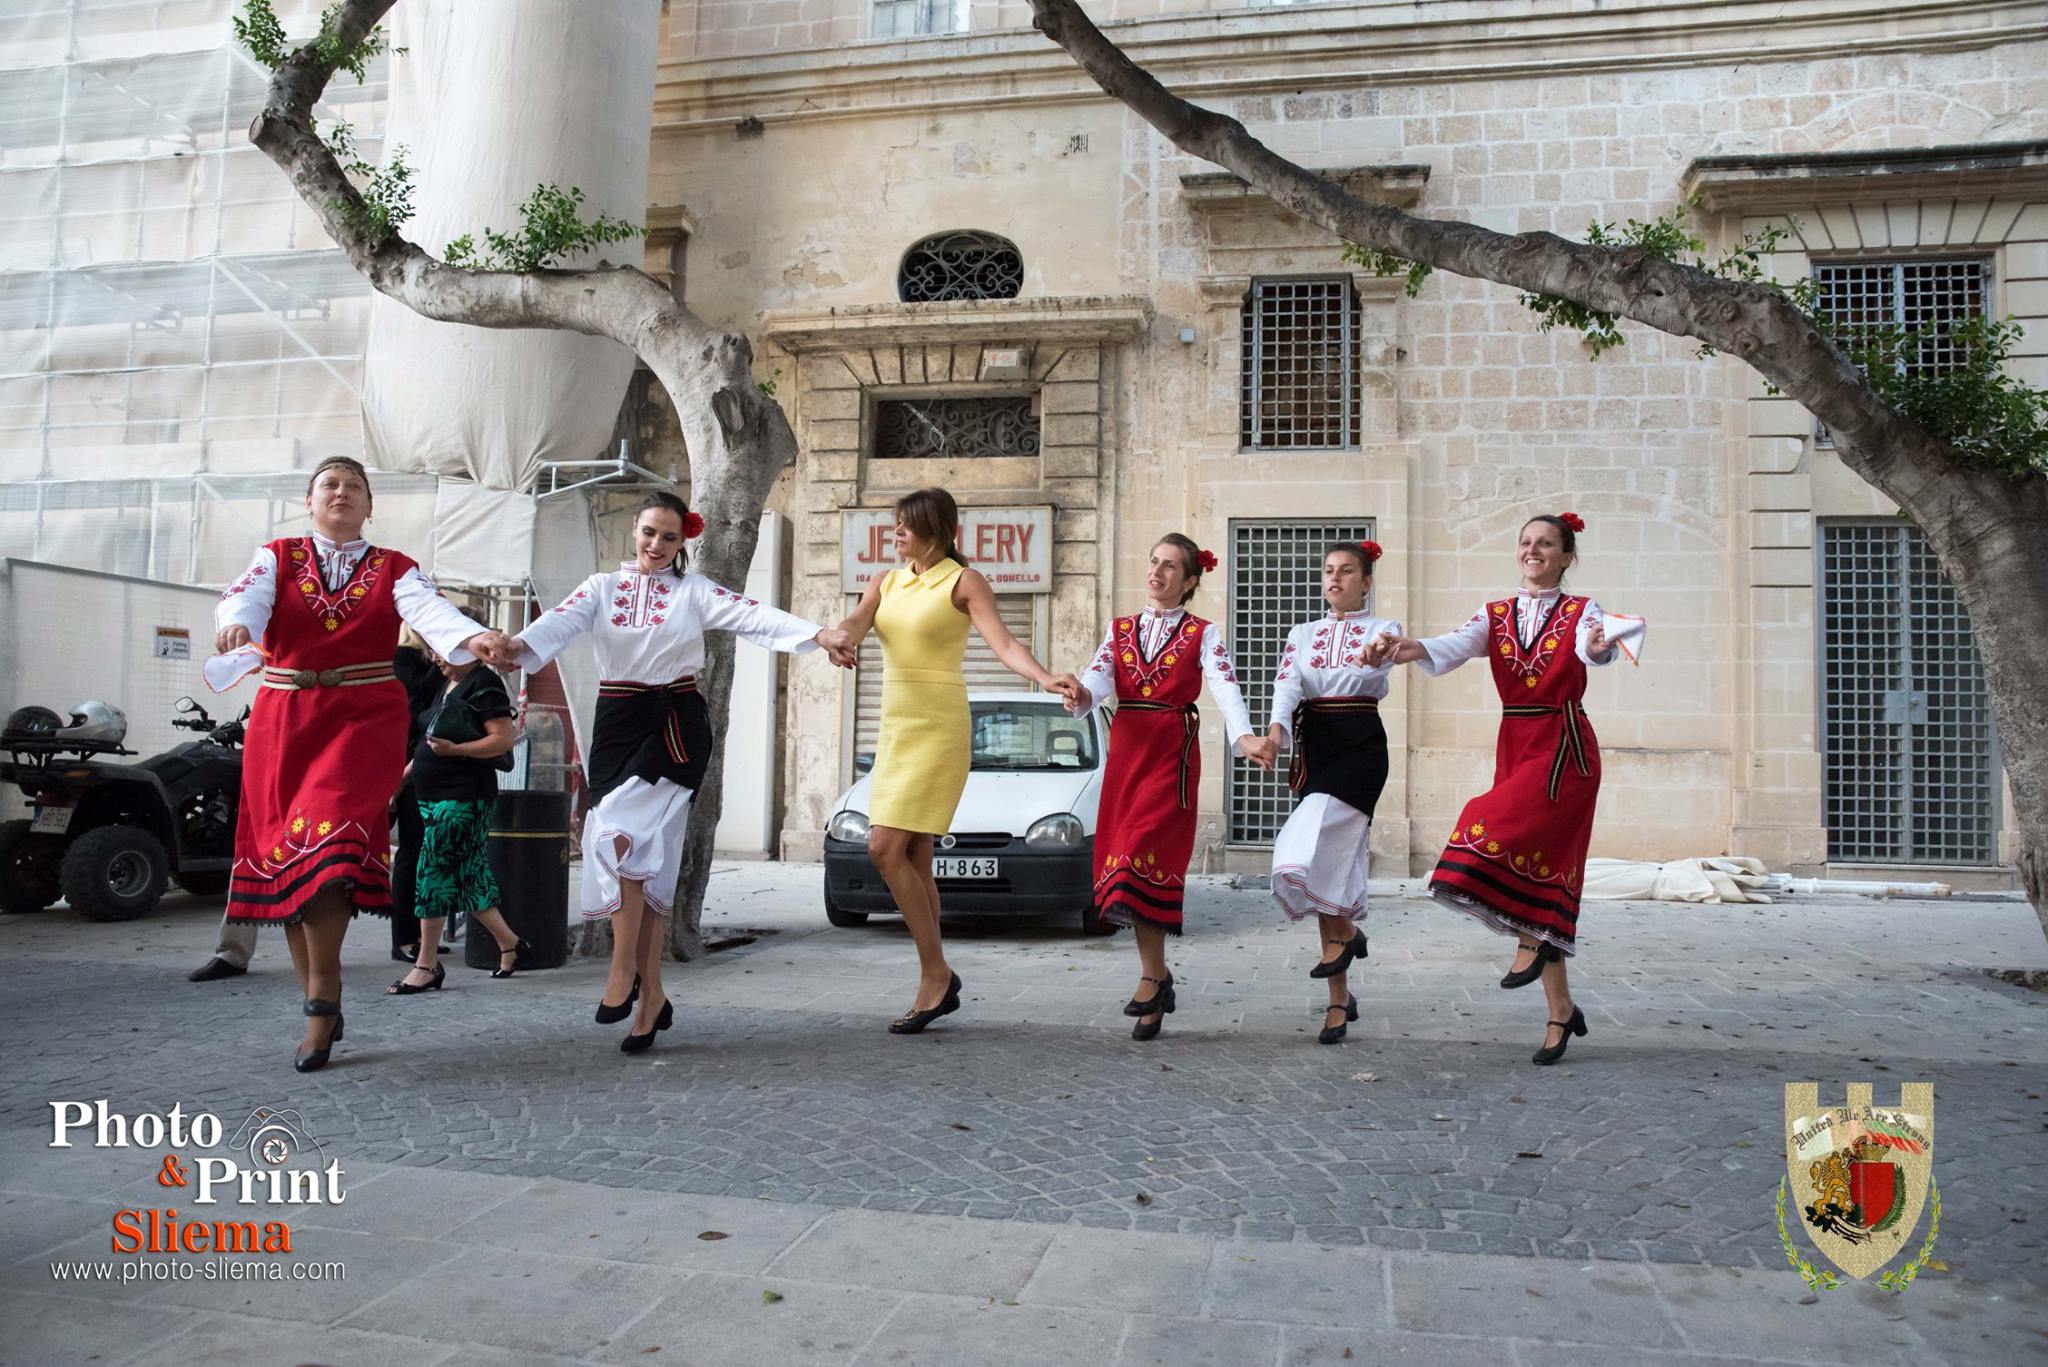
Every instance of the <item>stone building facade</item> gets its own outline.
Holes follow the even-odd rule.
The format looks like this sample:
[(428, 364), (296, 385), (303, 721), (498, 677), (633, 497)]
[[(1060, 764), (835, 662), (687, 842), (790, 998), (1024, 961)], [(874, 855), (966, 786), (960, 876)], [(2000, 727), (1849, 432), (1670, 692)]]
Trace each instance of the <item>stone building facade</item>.
[[(662, 245), (693, 308), (748, 335), (798, 430), (803, 455), (775, 495), (795, 529), (791, 604), (821, 620), (843, 614), (845, 510), (888, 505), (901, 490), (942, 483), (969, 505), (1052, 508), (1052, 586), (1033, 620), (1042, 658), (1078, 669), (1112, 613), (1140, 605), (1146, 551), (1161, 532), (1182, 529), (1225, 561), (1192, 608), (1229, 626), (1242, 661), (1260, 659), (1297, 603), (1312, 609), (1320, 530), (1365, 532), (1384, 544), (1374, 606), (1419, 632), (1447, 631), (1515, 582), (1514, 532), (1531, 512), (1575, 509), (1590, 525), (1570, 585), (1653, 623), (1644, 661), (1599, 672), (1588, 695), (1607, 770), (1594, 853), (1647, 858), (1735, 852), (1801, 871), (1915, 864), (1996, 875), (2013, 839), (1968, 636), (1895, 509), (1840, 464), (1809, 416), (1732, 361), (1639, 328), (1596, 362), (1578, 336), (1543, 332), (1510, 290), (1438, 274), (1414, 296), (1345, 262), (1340, 246), (1210, 165), (1187, 158), (1091, 84), (1014, 0), (670, 0), (655, 116), (653, 212), (686, 228), (686, 252)], [(1688, 197), (1714, 252), (1771, 222), (1797, 225), (1772, 264), (1782, 280), (1823, 269), (1840, 306), (2016, 316), (2031, 325), (2019, 364), (2035, 384), (2048, 372), (2048, 32), (2035, 5), (1984, 0), (1920, 8), (1849, 0), (1574, 7), (1491, 1), (1232, 7), (1120, 2), (1088, 6), (1123, 48), (1182, 93), (1233, 114), (1277, 151), (1417, 213), (1583, 237), (1589, 222), (1654, 217)], [(1489, 775), (1499, 706), (1483, 669), (1432, 681), (1404, 671), (1384, 711), (1395, 759), (1373, 838), (1383, 871), (1426, 869), (1460, 803)], [(782, 851), (811, 856), (854, 759), (853, 683), (801, 669), (787, 700)], [(1031, 396), (1036, 450), (913, 455), (877, 447), (889, 404)], [(905, 302), (904, 254), (926, 237), (966, 229), (1013, 243), (1021, 268), (1015, 297)], [(1207, 711), (1198, 868), (1259, 867), (1275, 795), (1225, 764), (1217, 719)], [(1309, 397), (1342, 410), (1309, 442), (1254, 430), (1301, 339), (1321, 326), (1341, 382)]]

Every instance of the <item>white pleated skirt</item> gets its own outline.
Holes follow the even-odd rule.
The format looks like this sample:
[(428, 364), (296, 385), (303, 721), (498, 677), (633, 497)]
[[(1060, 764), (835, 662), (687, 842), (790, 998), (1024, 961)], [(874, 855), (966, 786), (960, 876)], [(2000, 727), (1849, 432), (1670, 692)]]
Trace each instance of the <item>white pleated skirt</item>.
[(1369, 864), (1370, 817), (1327, 793), (1314, 793), (1301, 800), (1275, 840), (1271, 881), (1271, 893), (1289, 918), (1296, 920), (1319, 914), (1358, 922), (1366, 919)]
[[(634, 776), (609, 792), (585, 818), (583, 834), (582, 917), (591, 920), (607, 918), (619, 909), (621, 880), (641, 881), (647, 907), (663, 917), (672, 914), (672, 899), (681, 874), (687, 821), (692, 791), (664, 778), (652, 783)], [(616, 847), (620, 835), (629, 842), (623, 856)]]

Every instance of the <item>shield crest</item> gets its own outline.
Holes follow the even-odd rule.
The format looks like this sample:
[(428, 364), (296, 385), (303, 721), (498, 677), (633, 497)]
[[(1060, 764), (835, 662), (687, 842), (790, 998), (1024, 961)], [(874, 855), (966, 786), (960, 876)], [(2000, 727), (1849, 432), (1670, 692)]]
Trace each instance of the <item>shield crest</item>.
[(1849, 1084), (1846, 1106), (1821, 1108), (1817, 1083), (1792, 1083), (1785, 1087), (1785, 1136), (1790, 1194), (1808, 1235), (1817, 1250), (1845, 1274), (1862, 1280), (1880, 1271), (1906, 1247), (1925, 1206), (1932, 1166), (1934, 1093), (1931, 1083), (1902, 1083), (1898, 1106), (1874, 1106), (1870, 1084)]

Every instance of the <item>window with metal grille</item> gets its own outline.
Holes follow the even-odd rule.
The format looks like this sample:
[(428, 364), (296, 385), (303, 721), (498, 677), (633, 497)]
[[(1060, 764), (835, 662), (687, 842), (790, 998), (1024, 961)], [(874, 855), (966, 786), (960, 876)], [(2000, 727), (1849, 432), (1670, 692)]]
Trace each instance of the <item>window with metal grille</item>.
[(965, 33), (969, 27), (966, 0), (872, 0), (870, 37), (878, 38)]
[[(1919, 331), (1917, 355), (1908, 363), (1917, 369), (1941, 374), (1958, 363), (1948, 332), (1954, 324), (1985, 316), (1988, 306), (1990, 278), (1989, 263), (1980, 257), (1869, 262), (1842, 261), (1818, 263), (1814, 268), (1818, 310), (1852, 335), (1856, 329), (1899, 328)], [(1831, 444), (1826, 428), (1816, 422), (1816, 435), (1821, 444)]]
[(908, 302), (1016, 298), (1021, 292), (1023, 273), (1021, 253), (1013, 243), (995, 234), (976, 231), (956, 231), (930, 236), (916, 243), (906, 252), (899, 269), (899, 299)]
[[(1327, 546), (1335, 541), (1360, 541), (1373, 538), (1374, 520), (1365, 518), (1341, 521), (1296, 521), (1232, 522), (1230, 527), (1229, 596), (1230, 605), (1229, 644), (1256, 733), (1263, 734), (1272, 708), (1275, 675), (1288, 632), (1299, 623), (1323, 615), (1321, 568)], [(1226, 749), (1226, 815), (1230, 844), (1270, 845), (1291, 812), (1293, 803), (1284, 768), (1270, 775)]]
[(884, 400), (876, 403), (874, 458), (962, 458), (1000, 456), (1036, 456), (1040, 453), (1041, 425), (1029, 396), (989, 397), (978, 396), (911, 400)]
[(1254, 280), (1241, 313), (1240, 443), (1246, 450), (1350, 448), (1360, 443), (1359, 362), (1360, 303), (1349, 280), (1340, 278)]
[(1990, 708), (1967, 614), (1918, 528), (1894, 522), (1828, 521), (1821, 524), (1821, 648), (1825, 822), (1833, 861), (1986, 864), (1996, 859), (1997, 760)]

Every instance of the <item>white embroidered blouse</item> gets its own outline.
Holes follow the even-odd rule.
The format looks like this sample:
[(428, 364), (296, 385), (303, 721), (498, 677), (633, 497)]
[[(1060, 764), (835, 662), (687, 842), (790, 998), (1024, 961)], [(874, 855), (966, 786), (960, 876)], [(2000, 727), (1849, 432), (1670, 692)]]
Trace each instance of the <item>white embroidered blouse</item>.
[[(1443, 675), (1467, 661), (1487, 655), (1490, 635), (1488, 616), (1484, 605), (1467, 622), (1450, 632), (1420, 641), (1428, 656), (1414, 663), (1429, 676)], [(1517, 589), (1516, 600), (1518, 638), (1525, 642), (1532, 641), (1544, 617), (1562, 593), (1561, 587), (1542, 590)], [(1618, 653), (1611, 642), (1604, 657), (1593, 656), (1587, 644), (1593, 625), (1604, 621), (1604, 614), (1597, 602), (1588, 597), (1578, 620), (1575, 638), (1575, 653), (1587, 666), (1598, 667), (1613, 663)]]
[(665, 570), (647, 575), (627, 561), (615, 572), (594, 574), (561, 603), (526, 627), (514, 640), (521, 667), (529, 671), (543, 667), (582, 634), (590, 633), (599, 676), (602, 680), (662, 684), (700, 673), (705, 663), (704, 632), (723, 629), (766, 649), (800, 654), (817, 648), (819, 626), (730, 590), (703, 575)]
[(1400, 622), (1361, 614), (1344, 615), (1332, 610), (1321, 618), (1299, 624), (1290, 631), (1276, 672), (1271, 722), (1291, 738), (1294, 713), (1301, 701), (1319, 698), (1386, 698), (1390, 686), (1388, 666), (1372, 667), (1365, 664), (1365, 648), (1385, 632), (1401, 634)]
[[(415, 629), (444, 658), (461, 665), (475, 659), (461, 644), (487, 628), (468, 617), (447, 600), (417, 568), (410, 569), (392, 585), (394, 603), (400, 618)], [(215, 608), (216, 632), (238, 624), (248, 629), (252, 641), (261, 643), (275, 606), (279, 568), (269, 547), (259, 545), (245, 573), (225, 590)], [(331, 593), (345, 587), (370, 545), (362, 538), (338, 543), (316, 532), (311, 537), (323, 585)]]
[[(1208, 691), (1222, 712), (1227, 736), (1234, 746), (1253, 731), (1231, 658), (1216, 623), (1207, 623), (1200, 642), (1200, 661)], [(1103, 644), (1080, 680), (1088, 696), (1088, 707), (1081, 716), (1117, 697), (1115, 677), (1115, 624), (1105, 632)], [(1161, 613), (1148, 605), (1139, 615), (1139, 644), (1148, 661), (1155, 659), (1186, 618), (1185, 608)]]

